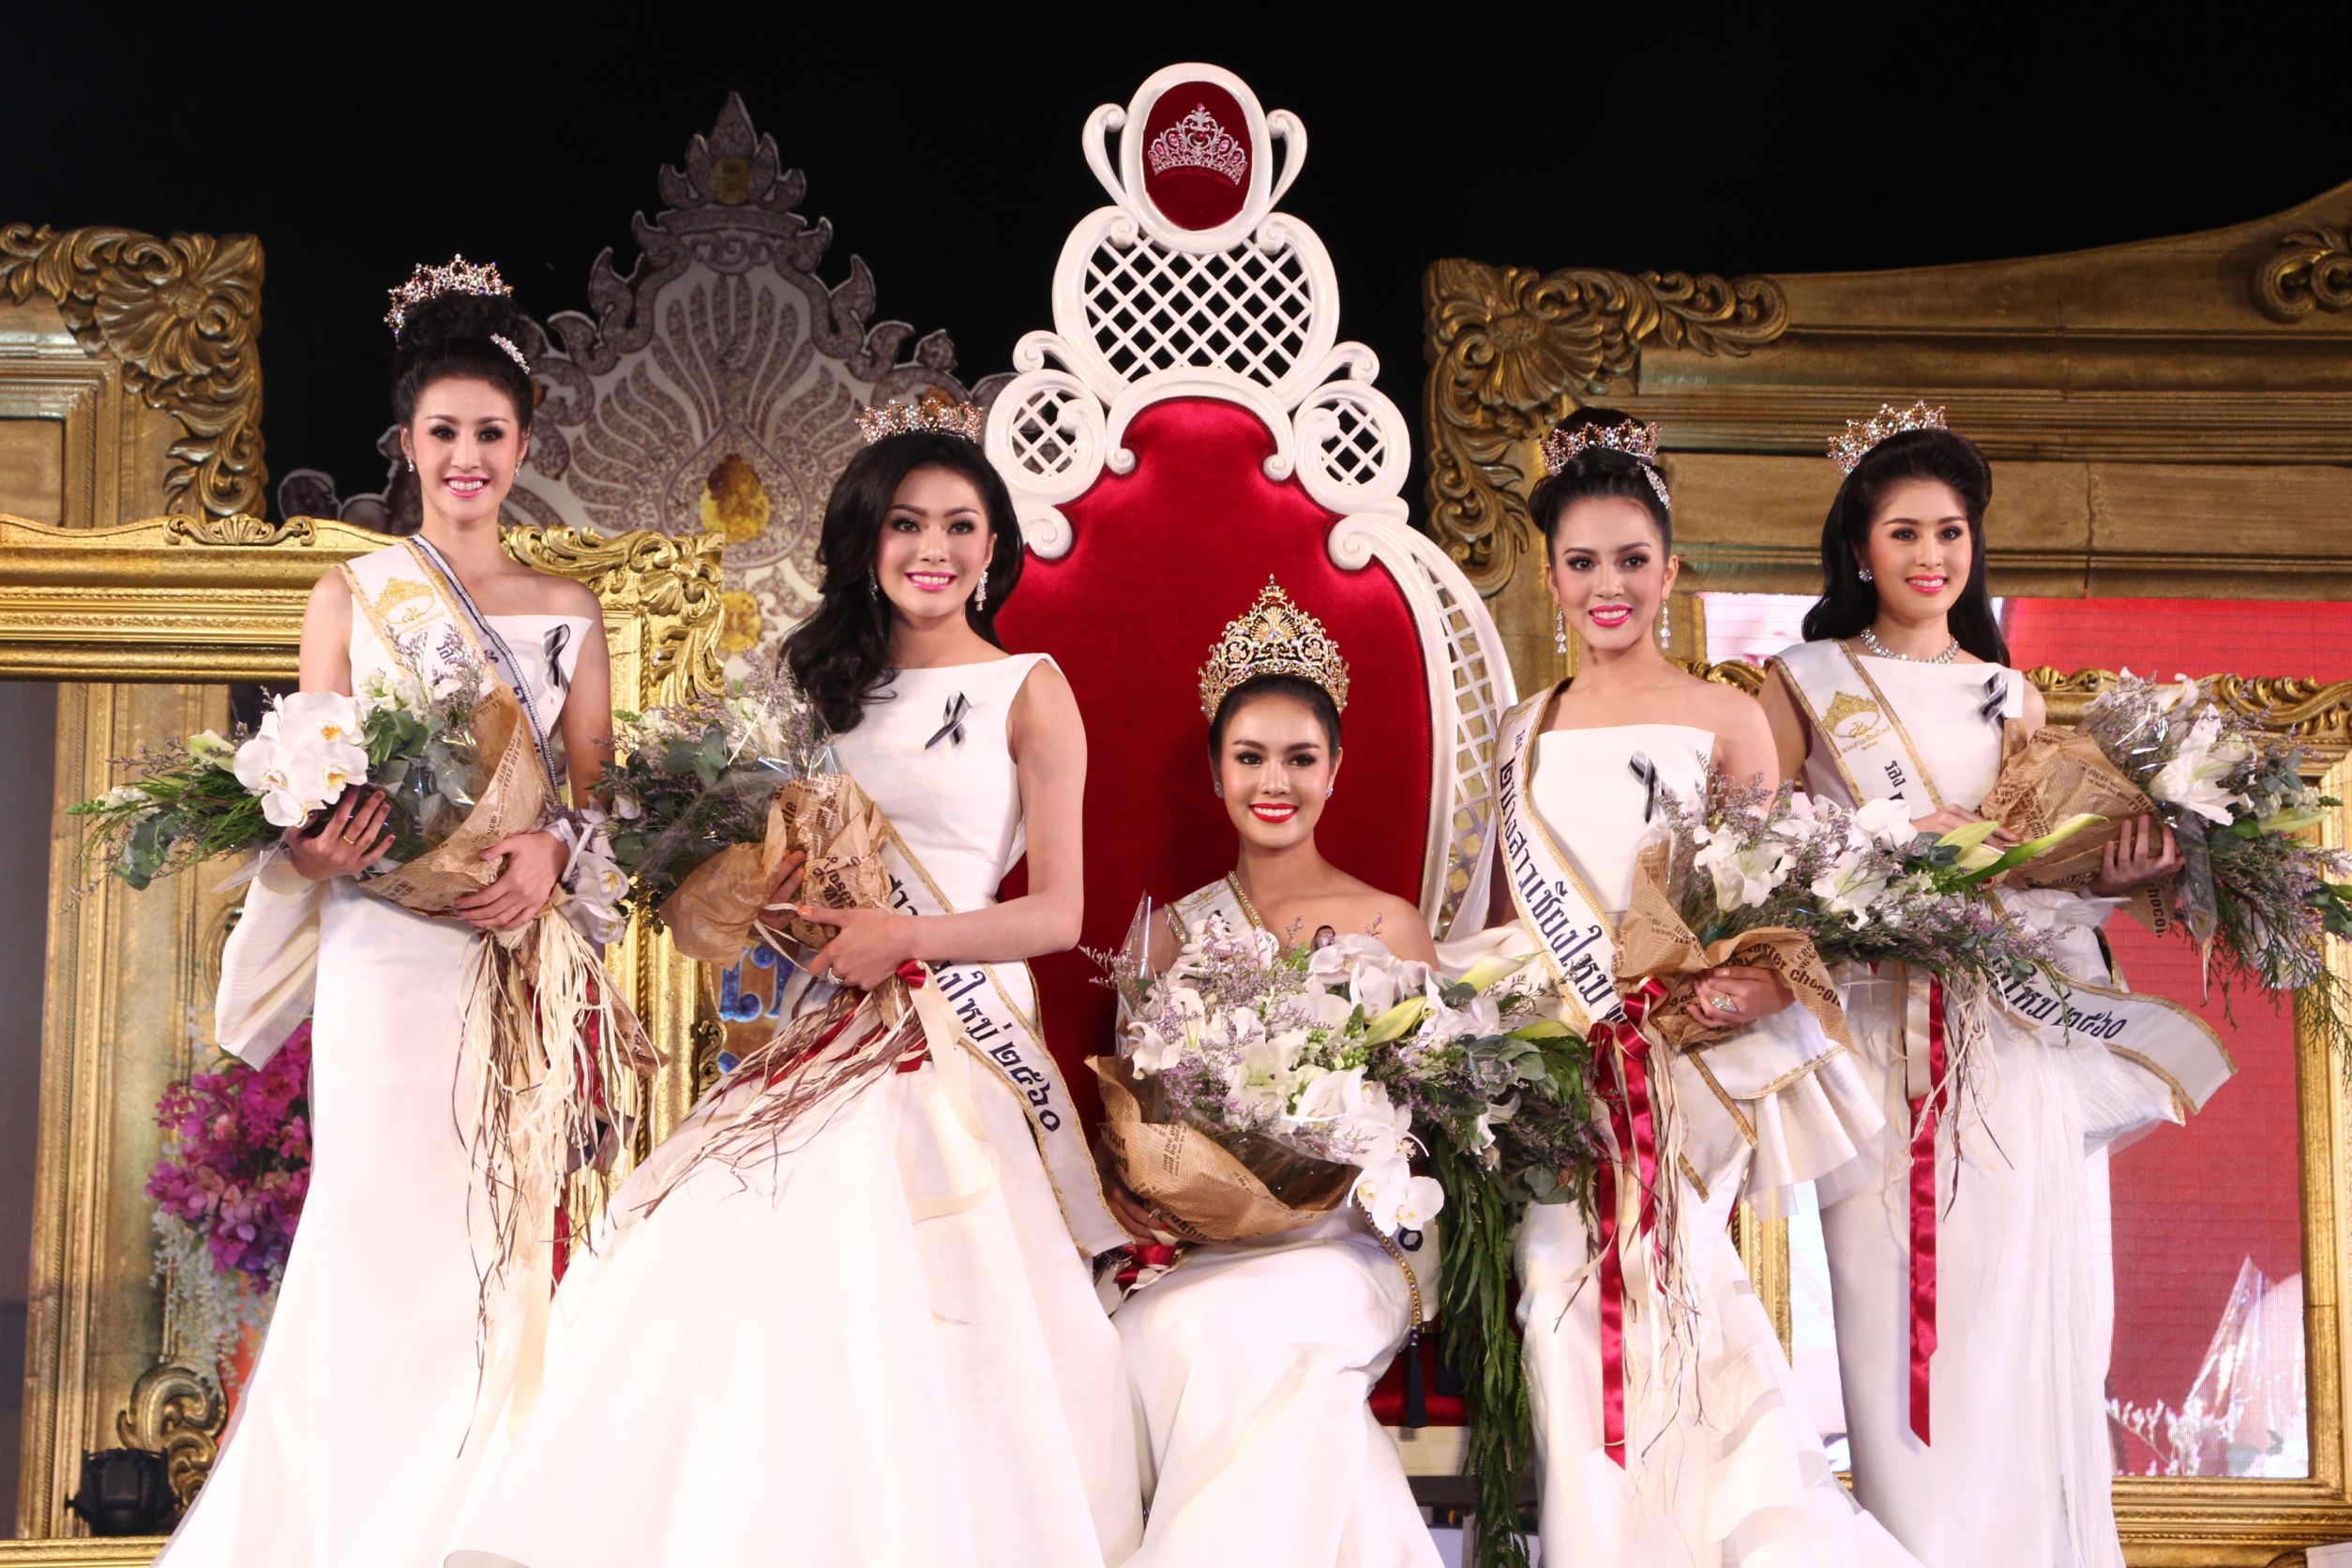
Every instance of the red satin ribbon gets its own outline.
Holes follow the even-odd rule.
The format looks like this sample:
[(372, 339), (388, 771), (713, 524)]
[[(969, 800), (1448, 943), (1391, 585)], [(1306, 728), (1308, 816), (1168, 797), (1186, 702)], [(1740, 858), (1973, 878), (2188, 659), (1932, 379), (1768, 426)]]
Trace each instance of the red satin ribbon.
[(1179, 1248), (1172, 1244), (1137, 1242), (1126, 1246), (1126, 1259), (1115, 1275), (1116, 1283), (1123, 1289), (1132, 1287), (1146, 1268), (1167, 1268), (1176, 1261)]
[(1657, 1163), (1654, 1114), (1647, 1084), (1646, 1059), (1651, 1046), (1638, 1026), (1667, 992), (1655, 978), (1647, 980), (1623, 998), (1624, 1020), (1602, 1020), (1591, 1027), (1587, 1038), (1597, 1053), (1613, 1050), (1617, 1073), (1596, 1072), (1600, 1096), (1607, 1108), (1617, 1150), (1616, 1158), (1603, 1163), (1597, 1174), (1597, 1199), (1600, 1219), (1600, 1318), (1605, 1450), (1621, 1468), (1624, 1467), (1626, 1440), (1623, 1355), (1624, 1271), (1619, 1240), (1618, 1161), (1631, 1159), (1633, 1176), (1639, 1184), (1636, 1236), (1645, 1238), (1652, 1234), (1656, 1202)]
[(1937, 1168), (1935, 1093), (1943, 1085), (1947, 1064), (1943, 988), (1939, 979), (1931, 978), (1928, 1011), (1929, 1056), (1929, 1093), (1910, 1101), (1912, 1126), (1909, 1217), (1909, 1364), (1911, 1427), (1923, 1445), (1930, 1442), (1930, 1365), (1937, 1344)]

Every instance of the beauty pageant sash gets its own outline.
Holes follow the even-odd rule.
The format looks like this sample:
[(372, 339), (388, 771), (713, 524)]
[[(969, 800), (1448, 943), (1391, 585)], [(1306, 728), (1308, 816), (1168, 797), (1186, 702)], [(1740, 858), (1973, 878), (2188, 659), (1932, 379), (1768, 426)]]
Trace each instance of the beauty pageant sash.
[[(1131, 1238), (1108, 1210), (1081, 1122), (1036, 1019), (1009, 1000), (992, 964), (941, 962), (928, 965), (931, 983), (910, 990), (935, 1053), (947, 1038), (961, 1044), (1022, 1102), (1042, 1161), (1075, 1244), (1089, 1257), (1123, 1247)], [(894, 827), (886, 830), (881, 857), (890, 882), (888, 907), (914, 916), (941, 915), (957, 912)]]
[(546, 716), (540, 711), (513, 650), (480, 610), (439, 550), (418, 535), (347, 562), (339, 568), (355, 602), (390, 655), (428, 680), (456, 666), (460, 649), (501, 678), (515, 693), (532, 734), (550, 805), (556, 801), (555, 786), (560, 777)]
[[(1661, 1251), (1666, 1243), (1657, 1225), (1661, 1121), (1652, 1088), (1650, 1038), (1641, 1023), (1666, 993), (1654, 978), (1621, 995), (1617, 982), (1618, 931), (1613, 921), (1532, 807), (1530, 784), (1535, 744), (1556, 692), (1546, 688), (1507, 714), (1499, 737), (1496, 795), (1498, 845), (1517, 914), (1536, 939), (1570, 1018), (1614, 1070), (1597, 1073), (1597, 1089), (1608, 1113), (1618, 1156), (1601, 1165), (1597, 1177), (1604, 1447), (1621, 1469), (1626, 1450), (1624, 1364), (1626, 1268), (1646, 1240)], [(1624, 1225), (1620, 1183), (1629, 1176), (1636, 1184), (1633, 1225)]]

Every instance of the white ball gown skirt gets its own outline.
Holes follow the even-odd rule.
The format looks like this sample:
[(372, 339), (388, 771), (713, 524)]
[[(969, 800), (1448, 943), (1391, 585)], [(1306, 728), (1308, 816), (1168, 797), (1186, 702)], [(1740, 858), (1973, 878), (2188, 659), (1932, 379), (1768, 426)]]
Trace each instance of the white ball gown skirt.
[(1117, 1339), (1069, 1233), (1021, 1105), (998, 1078), (965, 1060), (933, 1061), (871, 1084), (775, 1157), (742, 1170), (713, 1161), (691, 1172), (649, 1214), (644, 1207), (749, 1083), (713, 1095), (615, 1197), (596, 1251), (577, 1257), (557, 1298), (544, 1389), (477, 1507), (454, 1537), (448, 1568), (741, 1568), (789, 1561), (849, 1568), (1099, 1568), (1132, 1552), (1141, 1530), (1137, 1447)]
[(1711, 1086), (1679, 1058), (1670, 1068), (1683, 1157), (1709, 1178), (1706, 1197), (1683, 1183), (1681, 1247), (1693, 1304), (1687, 1342), (1669, 1352), (1653, 1335), (1660, 1320), (1629, 1269), (1624, 1359), (1625, 1462), (1621, 1467), (1605, 1447), (1599, 1278), (1583, 1214), (1574, 1204), (1532, 1209), (1518, 1239), (1519, 1316), (1535, 1422), (1543, 1568), (1903, 1568), (1915, 1560), (1851, 1500), (1830, 1464), (1777, 1334), (1727, 1231), (1731, 1211), (1745, 1192), (1771, 1210), (1791, 1183), (1883, 1167), (1889, 1158), (1885, 1122), (1852, 1063), (1802, 1010), (1792, 1007), (1708, 1049)]
[(1129, 1568), (1435, 1568), (1440, 1560), (1410, 1489), (1395, 1442), (1373, 1418), (1366, 1400), (1410, 1328), (1410, 1293), (1399, 1267), (1349, 1208), (1302, 1230), (1262, 1243), (1203, 1247), (1126, 1301), (1114, 1317), (1148, 1449), (1149, 1527)]
[[(1997, 1015), (1957, 1113), (1939, 1117), (1937, 1154), (1937, 1346), (1930, 1365), (1931, 1444), (1920, 1442), (1910, 1424), (1908, 1173), (1823, 1207), (1822, 1217), (1857, 1497), (1932, 1568), (2121, 1568), (2111, 1499), (2113, 1459), (2103, 1402), (2112, 1311), (2097, 1222), (2105, 1198), (2090, 1151), (2175, 1114), (2166, 1086), (2095, 1044), (2013, 1027)], [(1906, 1116), (1902, 988), (1893, 979), (1855, 972), (1840, 975), (1861, 1057), (1892, 1113)], [(2005, 897), (2020, 919), (2056, 931), (2067, 971), (2103, 980), (2092, 926), (2108, 906), (2059, 893)]]
[(318, 944), (311, 1093), (314, 1159), (311, 1183), (265, 1341), (209, 1482), (159, 1561), (175, 1568), (410, 1568), (435, 1560), (492, 1448), (491, 1427), (512, 1377), (521, 1269), (491, 1304), (490, 1334), (483, 1344), (476, 1259), (468, 1226), (483, 1208), (464, 1141), (475, 1075), (460, 1068), (460, 982), (473, 934), (463, 924), (409, 914), (340, 881), (313, 891), (258, 885), (249, 896), (247, 921), (300, 926), (316, 905)]

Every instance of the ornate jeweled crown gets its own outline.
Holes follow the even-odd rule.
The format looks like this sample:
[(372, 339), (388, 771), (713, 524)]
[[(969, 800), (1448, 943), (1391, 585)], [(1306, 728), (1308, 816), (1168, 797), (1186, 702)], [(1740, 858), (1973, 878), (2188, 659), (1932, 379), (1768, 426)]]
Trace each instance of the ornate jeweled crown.
[(1877, 415), (1867, 419), (1849, 420), (1842, 433), (1830, 438), (1827, 456), (1849, 475), (1866, 453), (1891, 436), (1913, 430), (1948, 429), (1943, 406), (1932, 407), (1922, 400), (1906, 411), (1884, 403)]
[(1659, 453), (1658, 428), (1655, 424), (1630, 419), (1615, 425), (1587, 424), (1574, 428), (1556, 426), (1541, 442), (1541, 451), (1547, 474), (1556, 475), (1582, 451), (1596, 448), (1619, 453), (1653, 463)]
[(1203, 716), (1212, 718), (1228, 694), (1249, 680), (1270, 675), (1289, 675), (1306, 680), (1323, 688), (1342, 711), (1348, 700), (1349, 671), (1335, 643), (1317, 618), (1298, 608), (1272, 578), (1249, 611), (1228, 625), (1199, 674)]
[(1178, 168), (1199, 168), (1219, 174), (1235, 184), (1243, 183), (1248, 170), (1248, 150), (1214, 119), (1203, 103), (1152, 140), (1144, 155), (1151, 173), (1157, 174)]
[(1614, 425), (1585, 424), (1572, 429), (1564, 425), (1554, 428), (1539, 444), (1547, 475), (1557, 475), (1585, 450), (1606, 450), (1638, 460), (1642, 473), (1663, 507), (1672, 508), (1666, 481), (1655, 465), (1659, 448), (1658, 427), (1653, 423), (1628, 419)]
[(406, 282), (388, 291), (392, 304), (384, 319), (398, 339), (408, 311), (427, 300), (445, 294), (459, 293), (502, 297), (512, 296), (512, 288), (504, 282), (494, 263), (476, 266), (459, 255), (440, 266), (418, 265)]
[(865, 441), (868, 445), (889, 435), (927, 431), (948, 433), (976, 444), (982, 440), (985, 419), (979, 408), (972, 403), (954, 401), (936, 394), (927, 394), (915, 402), (889, 402), (857, 412), (856, 419)]

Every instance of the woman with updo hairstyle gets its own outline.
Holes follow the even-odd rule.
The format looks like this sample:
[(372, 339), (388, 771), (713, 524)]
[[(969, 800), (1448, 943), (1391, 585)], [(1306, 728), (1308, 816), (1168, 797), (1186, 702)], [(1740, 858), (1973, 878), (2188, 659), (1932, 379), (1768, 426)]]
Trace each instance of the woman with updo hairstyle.
[[(1420, 1321), (1435, 1313), (1435, 1255), (1409, 1207), (1385, 1223), (1353, 1197), (1324, 1214), (1268, 1236), (1186, 1248), (1171, 1270), (1126, 1296), (1114, 1316), (1141, 1429), (1149, 1524), (1128, 1568), (1222, 1568), (1241, 1562), (1279, 1562), (1286, 1568), (1434, 1568), (1439, 1560), (1395, 1446), (1371, 1414), (1366, 1397)], [(1238, 840), (1232, 871), (1168, 905), (1152, 930), (1147, 972), (1164, 975), (1201, 930), (1266, 932), (1281, 947), (1313, 946), (1337, 959), (1388, 950), (1418, 973), (1437, 957), (1420, 909), (1333, 866), (1317, 848), (1317, 828), (1326, 811), (1341, 806), (1341, 710), (1349, 697), (1347, 666), (1319, 621), (1270, 581), (1254, 605), (1227, 626), (1201, 675), (1211, 787), (1221, 799)], [(1185, 1222), (1158, 1213), (1107, 1167), (1104, 1185), (1141, 1259), (1168, 1258)]]
[[(1870, 1093), (1898, 1134), (1888, 1167), (1852, 1169), (1819, 1189), (1856, 1498), (1934, 1568), (2120, 1568), (2103, 1380), (2108, 1349), (2106, 1265), (2094, 1217), (2104, 1210), (2105, 1145), (2178, 1116), (2170, 1081), (2085, 1037), (2035, 1027), (2007, 1005), (1962, 1005), (1928, 976), (1887, 966), (1845, 966), (1834, 975)], [(1822, 527), (1823, 592), (1803, 621), (1805, 641), (1773, 658), (1762, 695), (1781, 767), (1812, 795), (1847, 807), (1882, 801), (1922, 835), (1973, 823), (2006, 759), (2046, 721), (2043, 697), (2009, 659), (1990, 596), (1987, 517), (1994, 475), (1980, 449), (1922, 403), (1850, 422), (1830, 451), (1847, 474)], [(2097, 929), (2122, 896), (2179, 867), (2171, 832), (2147, 817), (2123, 823), (2087, 890), (2001, 889), (1996, 896), (2012, 922), (2048, 936), (2075, 981), (2112, 984)]]
[[(800, 1054), (753, 1055), (715, 1087), (611, 1200), (595, 1247), (575, 1260), (557, 1298), (546, 1380), (527, 1423), (454, 1544), (446, 1568), (747, 1568), (785, 1560), (843, 1568), (1099, 1568), (1132, 1552), (1141, 1530), (1132, 1407), (1087, 1258), (1119, 1244), (1067, 1093), (1038, 1035), (1029, 958), (1070, 948), (1080, 931), (1086, 735), (1071, 687), (1049, 657), (1002, 649), (993, 618), (1019, 583), (1021, 542), (1008, 490), (981, 450), (975, 408), (891, 404), (863, 416), (868, 442), (834, 484), (821, 526), (822, 602), (784, 645), (784, 664), (828, 727), (840, 765), (887, 818), (891, 909), (827, 908), (799, 899), (803, 872), (789, 861), (772, 907), (835, 930), (781, 989), (783, 1019), (825, 1018), (841, 992), (905, 988), (915, 1033), (839, 1022)], [(1005, 874), (1026, 855), (1027, 892), (999, 902)]]
[(1881, 1166), (1887, 1125), (1860, 1078), (1772, 969), (1722, 966), (1698, 977), (1691, 1019), (1729, 1033), (1696, 1050), (1651, 1049), (1636, 1028), (1659, 998), (1615, 976), (1618, 922), (1632, 901), (1636, 855), (1670, 795), (1696, 807), (1711, 770), (1751, 786), (1775, 788), (1783, 777), (1763, 711), (1741, 690), (1701, 680), (1665, 656), (1661, 626), (1680, 572), (1655, 428), (1605, 408), (1577, 411), (1542, 443), (1547, 474), (1530, 494), (1562, 656), (1576, 634), (1574, 675), (1536, 692), (1507, 716), (1497, 741), (1497, 842), (1487, 951), (1535, 956), (1560, 998), (1560, 1020), (1594, 1042), (1595, 1135), (1610, 1153), (1590, 1211), (1575, 1200), (1532, 1205), (1518, 1240), (1519, 1319), (1533, 1425), (1545, 1568), (1612, 1568), (1621, 1563), (1907, 1563), (1909, 1560), (1847, 1496), (1808, 1418), (1789, 1364), (1726, 1229), (1743, 1197), (1768, 1215), (1784, 1210), (1798, 1185), (1854, 1165)]
[[(221, 1047), (258, 1065), (308, 1014), (312, 1019), (309, 1188), (263, 1349), (202, 1495), (160, 1559), (173, 1568), (408, 1568), (435, 1561), (489, 1455), (527, 1334), (532, 1282), (549, 1261), (543, 1234), (501, 1259), (489, 1239), (475, 1120), (480, 1069), (460, 1025), (470, 953), (490, 934), (524, 927), (577, 875), (583, 818), (562, 811), (483, 852), (502, 871), (487, 888), (457, 900), (461, 918), (427, 918), (361, 890), (356, 878), (388, 851), (387, 801), (355, 789), (264, 856), (222, 958), (217, 1030)], [(311, 591), (300, 636), (300, 688), (308, 694), (399, 690), (473, 673), (505, 682), (521, 703), (548, 782), (585, 804), (610, 759), (610, 664), (598, 602), (580, 583), (522, 567), (500, 545), (500, 511), (529, 449), (534, 387), (522, 357), (529, 328), (495, 271), (457, 259), (394, 290), (392, 408), (423, 502), (419, 535), (326, 573)], [(577, 899), (566, 906), (596, 944), (611, 936)]]

